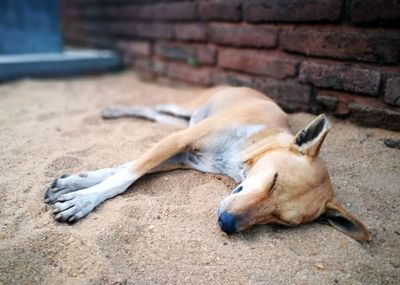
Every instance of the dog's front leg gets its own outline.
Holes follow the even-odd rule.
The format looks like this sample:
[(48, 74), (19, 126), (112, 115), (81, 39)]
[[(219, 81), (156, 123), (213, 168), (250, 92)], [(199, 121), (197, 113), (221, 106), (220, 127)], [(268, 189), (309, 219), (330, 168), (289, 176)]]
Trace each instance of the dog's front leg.
[(55, 179), (45, 193), (45, 203), (55, 203), (60, 196), (64, 194), (88, 188), (98, 184), (102, 182), (109, 177), (115, 174), (122, 169), (128, 167), (128, 164), (124, 164), (114, 168), (105, 168), (92, 171), (85, 171), (74, 174), (69, 175), (65, 174)]
[(196, 133), (193, 129), (187, 129), (172, 134), (160, 141), (137, 159), (127, 164), (127, 167), (122, 168), (102, 182), (91, 187), (62, 195), (57, 198), (58, 202), (54, 204), (54, 212), (57, 220), (64, 222), (73, 222), (85, 216), (89, 213), (97, 206), (104, 201), (124, 192), (133, 182), (176, 154), (183, 151), (190, 146)]

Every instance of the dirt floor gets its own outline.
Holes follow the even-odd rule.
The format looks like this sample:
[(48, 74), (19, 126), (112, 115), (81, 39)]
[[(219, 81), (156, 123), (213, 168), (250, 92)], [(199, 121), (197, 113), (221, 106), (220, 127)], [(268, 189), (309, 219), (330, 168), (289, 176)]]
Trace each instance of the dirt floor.
[[(383, 138), (400, 139), (400, 133), (358, 127), (332, 118), (333, 127), (322, 149), (322, 156), (328, 165), (339, 200), (369, 226), (371, 242), (360, 244), (329, 226), (317, 223), (291, 228), (276, 226), (259, 226), (243, 233), (227, 236), (219, 229), (216, 216), (217, 206), (233, 185), (212, 175), (183, 170), (149, 176), (140, 180), (124, 194), (104, 203), (84, 219), (73, 225), (60, 224), (53, 219), (50, 207), (43, 203), (44, 191), (54, 178), (62, 174), (117, 165), (136, 158), (154, 143), (175, 129), (136, 119), (104, 121), (100, 118), (100, 109), (117, 104), (151, 104), (186, 100), (198, 91), (182, 86), (157, 85), (138, 81), (132, 73), (65, 80), (27, 80), (0, 85), (0, 284), (260, 284), (400, 284), (400, 150), (385, 147)], [(308, 114), (292, 114), (290, 119), (293, 130), (299, 130), (314, 117)]]

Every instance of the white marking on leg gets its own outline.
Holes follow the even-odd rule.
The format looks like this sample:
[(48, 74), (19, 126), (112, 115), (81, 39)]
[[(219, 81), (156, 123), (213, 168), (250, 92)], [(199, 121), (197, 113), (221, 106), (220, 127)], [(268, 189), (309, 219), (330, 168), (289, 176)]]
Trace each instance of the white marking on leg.
[(185, 117), (189, 118), (191, 115), (191, 113), (183, 108), (177, 105), (173, 104), (160, 104), (156, 106), (155, 105), (155, 110), (159, 111), (160, 112), (171, 114), (177, 116)]
[(147, 119), (153, 121), (159, 122), (164, 124), (180, 126), (181, 127), (187, 127), (188, 123), (186, 119), (180, 118), (175, 117), (171, 115), (168, 115), (158, 112), (155, 108), (142, 106), (128, 107), (120, 107), (112, 107), (105, 109), (102, 113), (102, 117), (107, 119), (123, 117), (135, 117)]
[(102, 182), (89, 188), (65, 194), (58, 198), (59, 202), (55, 204), (55, 211), (57, 213), (56, 219), (60, 221), (75, 221), (85, 216), (93, 210), (97, 206), (104, 201), (124, 192), (139, 176), (134, 174), (127, 169), (122, 169)]
[(114, 168), (106, 168), (100, 169), (95, 171), (81, 172), (76, 175), (71, 175), (65, 178), (57, 180), (57, 185), (59, 188), (63, 188), (67, 187), (71, 188), (80, 189), (87, 188), (97, 184), (103, 181), (107, 178), (116, 173), (118, 170)]
[(124, 164), (114, 168), (107, 168), (101, 169), (94, 171), (80, 172), (80, 173), (67, 176), (62, 176), (58, 178), (53, 182), (51, 186), (47, 191), (45, 195), (45, 202), (50, 203), (56, 202), (57, 198), (64, 194), (79, 190), (81, 189), (88, 188), (100, 183), (106, 179), (120, 170), (127, 167), (128, 164)]

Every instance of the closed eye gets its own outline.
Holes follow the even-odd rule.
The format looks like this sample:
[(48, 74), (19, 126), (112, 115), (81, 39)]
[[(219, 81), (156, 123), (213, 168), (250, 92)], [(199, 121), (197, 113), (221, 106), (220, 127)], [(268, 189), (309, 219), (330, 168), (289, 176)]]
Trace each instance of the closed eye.
[(243, 190), (243, 189), (242, 185), (240, 185), (235, 189), (233, 190), (231, 194), (235, 194), (238, 193)]
[(271, 193), (275, 190), (274, 187), (277, 181), (278, 175), (278, 173), (275, 173), (273, 179), (273, 181), (269, 190), (269, 193)]

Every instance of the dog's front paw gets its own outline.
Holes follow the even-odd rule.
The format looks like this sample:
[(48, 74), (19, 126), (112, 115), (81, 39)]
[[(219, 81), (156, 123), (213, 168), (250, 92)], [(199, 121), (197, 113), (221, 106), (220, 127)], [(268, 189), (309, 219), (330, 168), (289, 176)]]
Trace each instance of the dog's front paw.
[(45, 197), (45, 203), (55, 203), (60, 196), (64, 194), (68, 193), (82, 189), (78, 183), (77, 184), (74, 178), (73, 175), (72, 175), (65, 174), (54, 180), (50, 187), (46, 190)]
[(74, 192), (62, 195), (57, 198), (57, 202), (54, 204), (54, 208), (53, 213), (55, 215), (55, 219), (60, 222), (68, 222), (70, 223), (75, 222), (85, 216), (93, 210), (99, 203), (99, 202), (94, 193), (87, 193), (86, 189)]

